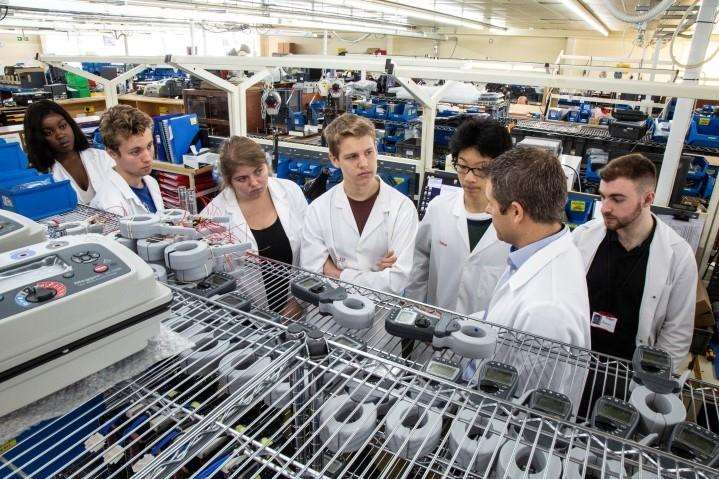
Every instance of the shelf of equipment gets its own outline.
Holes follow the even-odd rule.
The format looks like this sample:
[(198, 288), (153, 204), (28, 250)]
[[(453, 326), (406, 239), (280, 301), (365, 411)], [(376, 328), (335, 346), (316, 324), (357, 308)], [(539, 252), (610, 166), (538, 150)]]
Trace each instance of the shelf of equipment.
[[(424, 367), (430, 356), (464, 366), (467, 360), (447, 350), (435, 352), (419, 342), (410, 355), (404, 343), (384, 330), (384, 321), (394, 307), (431, 307), (343, 282), (337, 284), (376, 302), (374, 325), (367, 330), (348, 330), (310, 304), (302, 312), (283, 316), (277, 313), (287, 296), (287, 284), (307, 272), (247, 253), (237, 272), (240, 294), (253, 303), (250, 312), (196, 296), (170, 280), (174, 297), (171, 317), (164, 322), (165, 327), (192, 340), (194, 347), (155, 365), (90, 400), (66, 415), (50, 420), (3, 450), (0, 477), (133, 478), (186, 477), (390, 478), (399, 477), (519, 477), (528, 465), (547, 471), (543, 477), (558, 478), (545, 465), (578, 471), (572, 477), (649, 477), (653, 472), (665, 477), (715, 477), (716, 470), (635, 441), (605, 434), (587, 425), (580, 407), (578, 417), (564, 421), (508, 400), (493, 398), (471, 386), (426, 373)], [(605, 394), (626, 400), (633, 371), (630, 363), (544, 338), (497, 326), (498, 342), (489, 359), (505, 360), (513, 357), (521, 376), (520, 394), (534, 388), (566, 386), (589, 395), (589, 401)], [(690, 420), (708, 424), (719, 409), (719, 387), (689, 379), (680, 393)], [(56, 222), (86, 218), (98, 213), (85, 207), (52, 219)], [(366, 344), (366, 348), (351, 347), (338, 339), (349, 334)], [(220, 361), (229, 361), (237, 376), (227, 376), (227, 369), (218, 369)]]

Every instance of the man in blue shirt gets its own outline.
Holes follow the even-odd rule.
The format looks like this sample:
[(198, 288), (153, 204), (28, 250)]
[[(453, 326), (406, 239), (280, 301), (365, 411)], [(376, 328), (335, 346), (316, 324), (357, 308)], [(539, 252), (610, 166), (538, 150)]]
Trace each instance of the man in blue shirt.
[[(547, 360), (547, 354), (526, 349), (528, 344), (541, 345), (544, 337), (565, 343), (568, 351), (556, 352), (571, 357), (580, 353), (575, 347), (590, 349), (589, 305), (583, 260), (566, 226), (562, 224), (563, 212), (567, 197), (566, 177), (558, 159), (547, 151), (537, 148), (517, 147), (502, 154), (490, 162), (487, 211), (491, 216), (498, 238), (511, 245), (507, 267), (496, 286), (484, 319), (514, 331), (503, 335), (503, 344), (498, 346), (494, 359), (514, 365), (520, 374), (520, 393), (533, 388), (543, 387), (567, 394), (578, 407), (586, 371), (577, 363), (566, 363), (558, 358)], [(464, 374), (468, 380), (476, 372), (471, 366)]]
[(107, 152), (115, 161), (116, 165), (98, 190), (90, 206), (124, 216), (153, 213), (163, 210), (164, 206), (158, 183), (150, 174), (154, 157), (154, 144), (152, 134), (153, 121), (149, 116), (137, 109), (127, 105), (118, 105), (111, 108), (101, 116), (100, 129)]

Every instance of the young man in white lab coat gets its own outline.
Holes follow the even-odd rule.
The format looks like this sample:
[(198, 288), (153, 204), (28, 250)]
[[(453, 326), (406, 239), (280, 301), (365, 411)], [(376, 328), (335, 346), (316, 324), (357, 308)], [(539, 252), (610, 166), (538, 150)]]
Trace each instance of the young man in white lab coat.
[(468, 119), (459, 126), (450, 143), (453, 167), (456, 171), (462, 188), (443, 193), (429, 203), (425, 216), (420, 224), (415, 244), (414, 261), (410, 283), (405, 292), (406, 297), (442, 308), (466, 314), (487, 310), (495, 286), (506, 266), (509, 245), (498, 239), (490, 215), (486, 212), (487, 202), (485, 191), (488, 181), (486, 172), (490, 161), (512, 147), (512, 140), (506, 128), (493, 119)]
[(652, 162), (640, 154), (630, 154), (613, 160), (600, 171), (601, 218), (593, 220), (577, 228), (573, 233), (574, 241), (582, 254), (587, 275), (591, 313), (592, 350), (631, 360), (637, 345), (649, 345), (664, 349), (672, 356), (675, 368), (687, 356), (693, 333), (697, 279), (697, 266), (692, 249), (674, 230), (650, 212), (650, 208), (655, 196), (656, 170)]
[[(484, 318), (489, 322), (527, 333), (584, 348), (590, 348), (589, 307), (583, 262), (568, 229), (562, 222), (564, 208), (567, 198), (566, 176), (558, 159), (546, 150), (532, 147), (516, 147), (490, 161), (487, 189), (488, 207), (498, 238), (512, 245), (506, 268), (497, 285)], [(516, 342), (509, 341), (497, 347), (494, 359), (514, 365), (520, 374), (520, 390), (543, 387), (567, 394), (577, 407), (584, 384), (585, 371), (560, 358), (551, 358), (547, 350), (540, 352), (527, 350), (528, 346), (541, 344), (541, 338), (534, 339), (519, 333)], [(474, 374), (474, 367), (464, 371), (467, 379)]]
[(377, 152), (374, 126), (367, 120), (353, 114), (343, 114), (326, 127), (324, 133), (329, 149), (329, 157), (334, 166), (342, 169), (343, 181), (319, 197), (308, 207), (303, 230), (300, 261), (303, 268), (372, 289), (401, 294), (408, 283), (413, 260), (414, 241), (418, 225), (417, 211), (409, 198), (385, 183), (377, 175)]
[(154, 157), (153, 121), (146, 113), (128, 105), (116, 105), (105, 112), (101, 117), (100, 130), (107, 152), (115, 161), (115, 166), (103, 181), (90, 205), (95, 208), (107, 211), (123, 216), (161, 212), (164, 206), (158, 183), (150, 174)]

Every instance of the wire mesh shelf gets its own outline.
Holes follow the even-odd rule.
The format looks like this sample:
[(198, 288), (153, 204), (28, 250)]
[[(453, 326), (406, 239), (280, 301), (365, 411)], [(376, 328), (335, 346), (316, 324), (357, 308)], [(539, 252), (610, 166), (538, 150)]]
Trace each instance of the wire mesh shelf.
[[(392, 295), (333, 280), (337, 284), (376, 303), (374, 325), (364, 330), (345, 329), (316, 306), (297, 300), (290, 291), (290, 283), (308, 272), (249, 253), (234, 259), (237, 292), (251, 302), (249, 313), (187, 292), (184, 284), (168, 281), (174, 293), (171, 317), (163, 324), (193, 341), (194, 348), (160, 362), (130, 380), (124, 381), (65, 415), (39, 425), (28, 437), (0, 448), (0, 478), (157, 478), (314, 477), (391, 478), (490, 478), (719, 477), (718, 471), (642, 443), (643, 435), (623, 440), (590, 427), (589, 416), (593, 403), (605, 394), (628, 401), (633, 373), (631, 363), (548, 339), (497, 326), (498, 340), (490, 359), (513, 364), (521, 375), (517, 397), (539, 387), (565, 392), (573, 401), (573, 415), (567, 421), (534, 411), (515, 401), (497, 399), (478, 391), (474, 382), (454, 382), (425, 371), (429, 358), (450, 362), (465, 371), (469, 361), (448, 350), (435, 350), (427, 344), (400, 339), (385, 332), (384, 322), (394, 309), (412, 307), (434, 314), (446, 312)], [(689, 378), (680, 393), (689, 420), (716, 432), (719, 415), (719, 387)], [(65, 215), (60, 222), (82, 220), (95, 212), (83, 207), (73, 215)], [(352, 347), (340, 341), (343, 336), (358, 340), (362, 347)]]
[(61, 237), (65, 234), (59, 226), (64, 223), (85, 221), (90, 220), (103, 225), (103, 234), (107, 235), (119, 229), (118, 216), (112, 213), (96, 209), (83, 205), (78, 205), (75, 209), (67, 213), (62, 214), (47, 218), (41, 221), (48, 229), (48, 236), (51, 238)]
[[(259, 310), (244, 313), (173, 287), (175, 295), (172, 317), (164, 324), (195, 341), (195, 348), (160, 362), (134, 378), (121, 383), (79, 408), (83, 412), (61, 427), (52, 427), (61, 417), (35, 432), (31, 447), (21, 442), (2, 455), (0, 477), (125, 478), (354, 477), (358, 478), (513, 477), (579, 478), (620, 477), (716, 477), (716, 471), (628, 440), (620, 440), (579, 424), (553, 418), (508, 401), (490, 398), (465, 385), (456, 384), (416, 369), (413, 361), (375, 353), (377, 346), (364, 352), (321, 337), (313, 327), (283, 326), (265, 319)], [(72, 459), (51, 461), (68, 450), (77, 451)]]

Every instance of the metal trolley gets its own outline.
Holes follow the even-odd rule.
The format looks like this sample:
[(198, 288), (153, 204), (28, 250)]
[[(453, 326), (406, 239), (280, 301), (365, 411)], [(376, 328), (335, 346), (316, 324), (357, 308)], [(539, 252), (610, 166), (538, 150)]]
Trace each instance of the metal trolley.
[[(635, 441), (605, 434), (589, 426), (586, 405), (605, 395), (627, 400), (633, 371), (630, 363), (543, 338), (500, 327), (493, 358), (501, 362), (519, 354), (520, 395), (535, 388), (559, 385), (576, 391), (581, 401), (570, 420), (559, 419), (517, 403), (480, 393), (473, 385), (449, 380), (424, 371), (430, 357), (464, 368), (467, 361), (448, 350), (436, 351), (421, 343), (411, 345), (385, 332), (384, 321), (395, 307), (431, 308), (399, 297), (341, 283), (348, 291), (372, 299), (376, 304), (375, 326), (361, 331), (345, 329), (314, 306), (296, 302), (289, 291), (290, 281), (308, 273), (299, 269), (246, 253), (239, 269), (233, 273), (238, 280), (238, 294), (250, 300), (253, 309), (239, 310), (220, 302), (196, 296), (170, 281), (174, 294), (173, 315), (165, 325), (195, 342), (194, 348), (159, 363), (65, 415), (47, 423), (0, 456), (0, 477), (125, 478), (345, 477), (368, 478), (449, 477), (478, 478), (719, 477), (716, 470)], [(719, 410), (716, 386), (688, 379), (680, 394), (690, 420), (714, 430)]]

